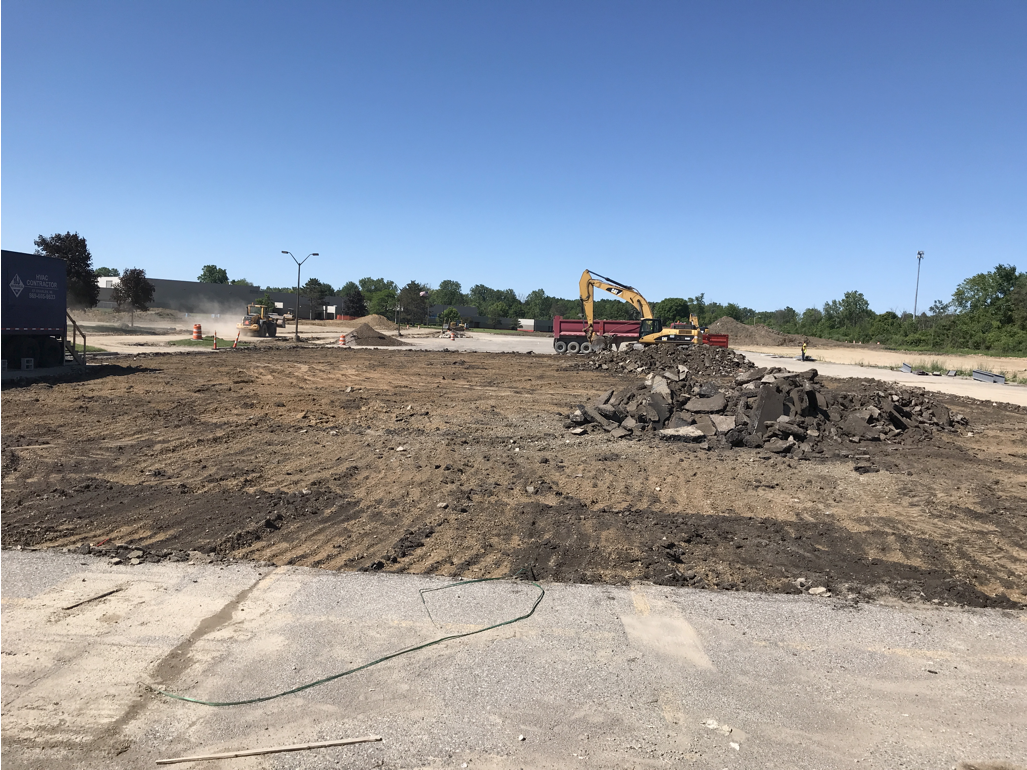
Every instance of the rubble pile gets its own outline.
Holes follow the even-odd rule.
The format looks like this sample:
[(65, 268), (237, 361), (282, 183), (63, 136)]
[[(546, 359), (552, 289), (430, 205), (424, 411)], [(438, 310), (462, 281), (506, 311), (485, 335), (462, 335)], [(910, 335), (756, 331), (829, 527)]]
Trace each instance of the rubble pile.
[(582, 358), (575, 362), (577, 368), (589, 370), (602, 370), (630, 372), (641, 374), (663, 371), (683, 366), (693, 375), (711, 376), (733, 376), (743, 369), (753, 369), (754, 365), (743, 355), (724, 348), (702, 345), (633, 345), (619, 352), (608, 349)]
[[(652, 435), (663, 439), (697, 443), (709, 448), (749, 447), (799, 457), (823, 452), (824, 443), (880, 441), (905, 443), (926, 440), (936, 431), (955, 431), (954, 424), (966, 424), (966, 418), (951, 411), (917, 387), (853, 392), (830, 390), (817, 381), (817, 369), (796, 373), (779, 368), (756, 368), (743, 357), (718, 348), (654, 348), (595, 357), (596, 368), (619, 368), (645, 376), (644, 380), (620, 389), (606, 392), (589, 405), (579, 404), (570, 414), (566, 426), (574, 435), (604, 431), (619, 439)], [(662, 369), (663, 364), (688, 359), (694, 366), (679, 362)]]

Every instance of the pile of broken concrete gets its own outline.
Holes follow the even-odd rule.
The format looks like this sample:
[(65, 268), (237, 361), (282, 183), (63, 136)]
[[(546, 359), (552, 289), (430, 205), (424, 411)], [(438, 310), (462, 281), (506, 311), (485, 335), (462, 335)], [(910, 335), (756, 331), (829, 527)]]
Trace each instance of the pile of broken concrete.
[[(650, 371), (643, 380), (618, 390), (610, 390), (588, 405), (577, 405), (565, 426), (575, 435), (602, 430), (617, 438), (655, 436), (663, 439), (696, 443), (708, 448), (751, 447), (802, 458), (822, 451), (825, 442), (917, 442), (927, 439), (936, 431), (955, 431), (954, 424), (966, 424), (966, 418), (951, 411), (919, 388), (872, 389), (875, 383), (859, 393), (829, 389), (817, 380), (817, 369), (796, 373), (777, 368), (756, 368), (742, 357), (742, 364), (728, 351), (710, 354), (708, 349), (692, 353), (712, 355), (717, 375), (723, 365), (734, 364), (733, 377), (709, 378), (709, 373), (680, 362), (659, 372)], [(628, 369), (642, 374), (637, 361), (629, 361)], [(655, 351), (661, 358), (675, 352)]]
[(723, 348), (706, 345), (643, 345), (636, 343), (620, 351), (608, 349), (572, 360), (575, 367), (580, 369), (631, 372), (641, 374), (677, 369), (682, 366), (690, 372), (706, 377), (733, 376), (741, 370), (753, 368), (753, 364), (742, 354)]

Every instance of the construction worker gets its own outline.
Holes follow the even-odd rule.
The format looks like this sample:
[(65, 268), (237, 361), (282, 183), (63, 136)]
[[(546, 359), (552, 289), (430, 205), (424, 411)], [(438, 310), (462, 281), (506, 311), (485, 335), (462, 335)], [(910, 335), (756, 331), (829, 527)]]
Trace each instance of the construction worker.
[(804, 337), (802, 342), (801, 351), (801, 359), (799, 360), (805, 361), (807, 360), (806, 353), (807, 352), (808, 338)]

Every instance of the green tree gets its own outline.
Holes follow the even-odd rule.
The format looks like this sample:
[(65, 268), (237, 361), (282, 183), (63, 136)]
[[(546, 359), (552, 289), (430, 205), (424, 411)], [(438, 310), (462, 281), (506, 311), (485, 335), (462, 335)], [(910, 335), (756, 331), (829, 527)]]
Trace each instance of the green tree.
[(313, 309), (315, 306), (322, 310), (325, 303), (325, 299), (333, 293), (333, 289), (330, 284), (325, 283), (311, 276), (303, 286), (302, 291), (302, 295), (307, 297), (310, 305), (309, 315), (313, 319)]
[[(359, 318), (368, 315), (368, 308), (363, 294), (357, 285), (353, 283), (353, 289), (344, 293), (339, 292), (343, 299), (342, 304), (342, 313), (348, 316)], [(342, 289), (345, 291), (349, 284)]]
[(126, 306), (130, 309), (130, 325), (134, 326), (134, 312), (138, 310), (144, 312), (149, 309), (149, 303), (153, 301), (155, 287), (146, 277), (145, 270), (138, 268), (124, 269), (117, 285), (113, 287), (111, 296), (119, 310)]
[(870, 308), (869, 303), (861, 292), (855, 291), (850, 291), (845, 293), (840, 305), (840, 320), (848, 327), (859, 327), (871, 320), (874, 315)]
[(253, 303), (254, 305), (258, 305), (266, 307), (269, 313), (274, 312), (276, 308), (274, 300), (271, 298), (270, 293), (266, 291), (264, 295)]
[(359, 285), (353, 281), (347, 281), (337, 292), (337, 296), (344, 298), (348, 296), (352, 293), (360, 290)]
[(502, 319), (509, 316), (509, 308), (503, 301), (495, 301), (488, 306), (485, 314), (488, 319), (489, 325), (493, 328), (499, 328)]
[(434, 305), (463, 305), (467, 300), (466, 296), (462, 292), (462, 288), (460, 283), (454, 280), (442, 280), (439, 285), (432, 293), (431, 299)]
[(786, 306), (785, 308), (774, 311), (774, 317), (773, 321), (775, 326), (779, 328), (787, 326), (793, 326), (797, 324), (798, 320), (798, 314), (792, 307)]
[(526, 297), (523, 304), (523, 311), (526, 317), (537, 319), (550, 319), (552, 316), (552, 303), (554, 298), (547, 296), (544, 290), (540, 288), (529, 293)]
[(458, 310), (454, 307), (450, 306), (441, 313), (439, 317), (443, 327), (447, 327), (451, 323), (459, 323), (461, 318)]
[(654, 304), (652, 308), (656, 318), (660, 319), (666, 324), (677, 322), (687, 322), (689, 319), (689, 306), (686, 300), (679, 298), (666, 298)]
[(229, 285), (255, 286), (253, 283), (245, 278), (240, 278), (238, 279), (233, 279), (229, 281)]
[(488, 307), (495, 303), (502, 301), (501, 292), (481, 284), (473, 285), (467, 296), (469, 303), (478, 308), (480, 315), (486, 315)]
[(990, 306), (994, 306), (1003, 299), (1014, 289), (1017, 283), (1018, 275), (1016, 266), (999, 264), (993, 272), (977, 274), (961, 282), (953, 294), (953, 302), (960, 312), (976, 312)]
[(811, 333), (823, 319), (823, 315), (822, 311), (816, 308), (807, 308), (802, 314), (800, 326), (805, 333)]
[(1011, 323), (1023, 331), (1027, 331), (1027, 273), (1020, 275), (1016, 285), (1013, 290), (1009, 292), (1008, 297)]
[(402, 316), (408, 323), (426, 323), (428, 312), (428, 287), (415, 281), (410, 281), (399, 293), (399, 303), (403, 309)]
[(689, 306), (691, 314), (695, 314), (699, 319), (702, 325), (707, 325), (719, 319), (722, 316), (718, 315), (714, 318), (710, 319), (707, 312), (706, 303), (704, 299), (704, 293), (701, 293), (691, 298), (686, 298), (686, 301)]
[(97, 304), (99, 293), (99, 284), (97, 276), (92, 267), (92, 257), (85, 238), (76, 233), (67, 232), (63, 234), (57, 233), (49, 237), (39, 235), (34, 242), (36, 254), (63, 260), (66, 264), (67, 288), (68, 303), (73, 307), (89, 308)]
[(375, 278), (367, 277), (359, 279), (358, 283), (361, 291), (367, 296), (371, 296), (380, 292), (388, 291), (395, 295), (398, 291), (398, 287), (395, 282), (381, 278)]
[(392, 319), (396, 305), (396, 292), (386, 289), (375, 292), (369, 297), (368, 306), (369, 313), (380, 315)]
[(100, 267), (94, 270), (94, 274), (98, 277), (119, 277), (120, 273), (117, 269), (113, 268), (105, 267)]
[(203, 266), (201, 273), (197, 278), (197, 282), (223, 284), (229, 283), (228, 275), (226, 270), (215, 265), (212, 264)]

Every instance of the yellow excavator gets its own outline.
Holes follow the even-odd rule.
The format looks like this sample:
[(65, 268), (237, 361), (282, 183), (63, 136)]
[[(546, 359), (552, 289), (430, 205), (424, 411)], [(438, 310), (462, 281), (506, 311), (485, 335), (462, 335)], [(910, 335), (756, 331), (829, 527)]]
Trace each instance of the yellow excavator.
[(657, 344), (700, 344), (705, 329), (701, 328), (696, 315), (690, 314), (690, 323), (682, 328), (664, 328), (662, 321), (653, 317), (653, 312), (647, 300), (634, 288), (585, 269), (579, 283), (579, 291), (583, 314), (586, 324), (586, 334), (593, 349), (600, 349), (605, 346), (603, 338), (594, 332), (594, 289), (601, 289), (627, 302), (637, 309), (641, 315), (640, 329), (638, 342), (644, 345)]

